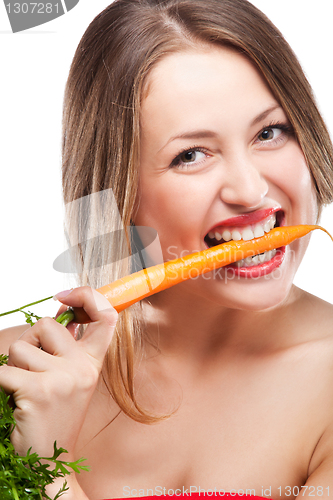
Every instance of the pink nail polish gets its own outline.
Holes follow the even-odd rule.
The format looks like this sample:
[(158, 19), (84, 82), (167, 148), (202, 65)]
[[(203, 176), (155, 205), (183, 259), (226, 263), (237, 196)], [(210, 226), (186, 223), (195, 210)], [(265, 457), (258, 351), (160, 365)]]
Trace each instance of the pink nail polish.
[(69, 290), (65, 290), (61, 292), (60, 292), (53, 296), (54, 301), (55, 300), (62, 299), (69, 295), (73, 290), (73, 288)]

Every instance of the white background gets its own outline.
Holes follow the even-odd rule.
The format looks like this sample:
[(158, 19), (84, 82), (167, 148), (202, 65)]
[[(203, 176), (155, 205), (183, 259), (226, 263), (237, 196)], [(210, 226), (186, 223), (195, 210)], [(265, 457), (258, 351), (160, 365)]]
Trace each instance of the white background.
[[(0, 209), (1, 219), (0, 264), (1, 289), (0, 313), (55, 293), (69, 286), (65, 276), (53, 270), (52, 265), (54, 260), (65, 248), (63, 233), (63, 208), (61, 194), (60, 161), (62, 100), (65, 83), (71, 61), (78, 42), (91, 20), (109, 4), (110, 0), (80, 0), (79, 4), (67, 14), (46, 24), (20, 33), (12, 34), (3, 2), (0, 3), (0, 53), (1, 69), (0, 88), (1, 94), (0, 137), (1, 144), (0, 153)], [(251, 2), (265, 12), (282, 32), (298, 56), (312, 85), (320, 108), (332, 134), (333, 124), (332, 72), (331, 68), (333, 41), (332, 25), (333, 13), (333, 0), (280, 0), (274, 3), (263, 0), (254, 0)], [(326, 235), (317, 232), (312, 236), (309, 249), (296, 278), (297, 285), (333, 303), (333, 265), (332, 261), (333, 245)], [(23, 314), (14, 314), (0, 319), (0, 329), (22, 323)], [(333, 206), (325, 210), (321, 223), (333, 233)], [(57, 309), (57, 304), (51, 301), (34, 310), (42, 315), (53, 315)]]

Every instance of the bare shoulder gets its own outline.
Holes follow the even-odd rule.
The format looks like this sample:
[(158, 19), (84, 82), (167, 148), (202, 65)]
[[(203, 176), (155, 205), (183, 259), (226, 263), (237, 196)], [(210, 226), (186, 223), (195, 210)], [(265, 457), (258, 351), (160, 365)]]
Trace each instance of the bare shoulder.
[[(296, 333), (295, 343), (290, 350), (295, 369), (293, 376), (295, 380), (299, 374), (300, 384), (296, 386), (298, 394), (302, 394), (306, 403), (304, 407), (304, 417), (311, 423), (310, 427), (312, 431), (306, 436), (308, 441), (310, 433), (314, 432), (314, 446), (308, 469), (309, 481), (306, 485), (319, 484), (323, 483), (310, 483), (310, 477), (312, 481), (320, 480), (328, 487), (327, 477), (332, 477), (333, 457), (333, 305), (305, 291), (297, 289), (298, 299), (291, 308), (295, 313), (292, 318), (294, 329)], [(329, 460), (329, 470), (326, 468)], [(294, 394), (294, 399), (298, 396)]]
[[(310, 461), (308, 470), (309, 478), (307, 485), (314, 485), (324, 484), (327, 491), (329, 486), (333, 487), (332, 475), (333, 473), (333, 305), (309, 294), (308, 300), (317, 319), (317, 327), (313, 326), (315, 333), (315, 340), (312, 344), (312, 355), (307, 358), (316, 361), (315, 365), (316, 369), (312, 371), (314, 384), (313, 397), (313, 406), (314, 412), (320, 414), (323, 426), (320, 438), (317, 443)], [(310, 362), (310, 371), (312, 367)]]
[(21, 336), (30, 326), (26, 324), (16, 326), (4, 329), (5, 330), (0, 330), (0, 353), (4, 354), (8, 354), (9, 346)]
[(321, 377), (326, 380), (325, 386), (332, 395), (332, 404), (333, 402), (333, 305), (303, 290), (297, 289), (297, 300), (290, 307), (286, 314), (287, 324), (290, 326), (293, 333), (290, 337), (290, 342), (289, 347), (286, 352), (290, 353), (292, 359), (302, 359), (308, 373), (317, 379)]
[(327, 313), (332, 315), (333, 318), (333, 304), (326, 301), (310, 293), (303, 290), (299, 290), (302, 294), (304, 298), (304, 302), (312, 308), (315, 307), (315, 308), (319, 308)]
[(333, 304), (323, 300), (316, 296), (302, 290), (299, 290), (301, 298), (298, 302), (296, 316), (297, 319), (304, 329), (305, 332), (309, 332), (310, 337), (314, 340), (333, 339)]
[(306, 293), (306, 303), (308, 312), (305, 316), (305, 320), (308, 320), (311, 331), (311, 336), (313, 336), (314, 343), (317, 347), (320, 354), (321, 359), (326, 361), (332, 368), (331, 374), (333, 383), (333, 304), (327, 302), (313, 295)]
[(310, 301), (311, 301), (313, 314), (317, 317), (317, 322), (320, 315), (320, 320), (321, 332), (324, 338), (333, 342), (333, 304), (327, 302), (319, 298), (309, 294), (307, 294), (311, 296)]

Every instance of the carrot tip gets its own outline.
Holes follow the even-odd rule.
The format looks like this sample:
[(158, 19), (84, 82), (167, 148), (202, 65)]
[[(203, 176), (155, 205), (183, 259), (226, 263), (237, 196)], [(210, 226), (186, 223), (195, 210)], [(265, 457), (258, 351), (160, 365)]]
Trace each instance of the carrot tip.
[(331, 234), (324, 228), (321, 226), (317, 225), (316, 224), (315, 229), (319, 229), (323, 231), (327, 234), (328, 234), (328, 235), (333, 242), (333, 238)]

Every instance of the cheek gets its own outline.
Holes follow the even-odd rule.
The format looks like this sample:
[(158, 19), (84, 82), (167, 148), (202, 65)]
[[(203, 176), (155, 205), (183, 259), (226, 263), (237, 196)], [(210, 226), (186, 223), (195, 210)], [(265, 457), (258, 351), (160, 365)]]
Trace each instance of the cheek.
[(301, 204), (303, 211), (307, 208), (312, 209), (314, 201), (314, 187), (309, 169), (303, 157), (300, 158), (296, 156), (291, 168), (286, 171), (284, 177), (286, 186), (285, 188), (294, 204)]
[(301, 222), (307, 224), (312, 224), (316, 223), (318, 215), (318, 208), (316, 191), (312, 176), (308, 167), (304, 159), (302, 164), (299, 169), (299, 174), (295, 180), (294, 197), (295, 198), (294, 203), (298, 203), (300, 207), (301, 217)]
[(286, 197), (287, 201), (295, 218), (292, 222), (294, 224), (310, 224), (316, 222), (318, 210), (316, 192), (312, 177), (303, 154), (298, 144), (292, 143), (290, 147), (286, 149), (284, 154), (279, 157), (270, 174), (269, 179), (272, 183), (272, 185), (277, 187), (282, 194)]
[(142, 178), (140, 185), (140, 190), (141, 194), (138, 213), (135, 221), (149, 220), (160, 226), (172, 226), (174, 231), (187, 228), (192, 226), (200, 221), (200, 216), (204, 211), (204, 204), (207, 199), (205, 187), (194, 178), (184, 175), (179, 175), (169, 172), (159, 177)]
[(141, 195), (138, 213), (134, 220), (135, 224), (149, 226), (157, 230), (164, 255), (165, 261), (178, 256), (197, 251), (202, 250), (204, 243), (200, 240), (205, 216), (208, 209), (209, 201), (207, 193), (211, 192), (203, 182), (198, 182), (195, 176), (178, 175), (172, 172), (168, 172), (163, 175), (143, 178), (140, 185)]

